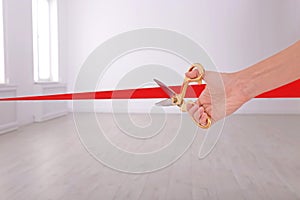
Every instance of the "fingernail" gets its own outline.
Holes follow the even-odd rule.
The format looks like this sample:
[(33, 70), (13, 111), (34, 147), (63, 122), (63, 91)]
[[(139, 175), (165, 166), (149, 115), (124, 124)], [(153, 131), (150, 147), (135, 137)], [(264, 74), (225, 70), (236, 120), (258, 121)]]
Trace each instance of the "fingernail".
[(201, 116), (204, 111), (203, 107), (199, 107), (199, 111), (201, 114)]

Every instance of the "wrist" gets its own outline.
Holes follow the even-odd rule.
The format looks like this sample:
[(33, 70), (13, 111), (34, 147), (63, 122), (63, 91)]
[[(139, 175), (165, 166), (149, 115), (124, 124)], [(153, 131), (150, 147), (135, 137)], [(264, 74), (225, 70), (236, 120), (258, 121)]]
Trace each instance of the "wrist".
[(241, 97), (242, 98), (243, 98), (245, 102), (248, 101), (256, 96), (257, 96), (255, 88), (256, 88), (255, 83), (255, 81), (253, 81), (253, 77), (249, 76), (242, 72), (244, 71), (241, 71), (233, 73), (234, 78), (233, 79), (235, 83), (236, 91), (240, 93)]

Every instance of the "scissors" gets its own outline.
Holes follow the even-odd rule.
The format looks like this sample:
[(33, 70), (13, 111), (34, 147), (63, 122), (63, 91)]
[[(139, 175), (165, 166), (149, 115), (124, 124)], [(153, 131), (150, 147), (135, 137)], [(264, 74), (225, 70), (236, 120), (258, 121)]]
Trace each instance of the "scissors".
[[(187, 112), (187, 104), (191, 103), (196, 104), (194, 102), (190, 101), (186, 102), (184, 99), (189, 83), (195, 82), (202, 85), (203, 77), (205, 73), (204, 67), (200, 64), (199, 63), (195, 63), (188, 69), (188, 73), (196, 69), (200, 72), (199, 73), (198, 77), (192, 79), (185, 76), (181, 89), (179, 94), (175, 93), (171, 88), (167, 86), (159, 80), (155, 79), (154, 80), (169, 97), (169, 98), (156, 103), (155, 105), (158, 106), (178, 106), (182, 112)], [(193, 120), (200, 128), (207, 129), (211, 126), (211, 119), (209, 116), (207, 119), (206, 125), (202, 125), (194, 120), (193, 116), (192, 118)]]

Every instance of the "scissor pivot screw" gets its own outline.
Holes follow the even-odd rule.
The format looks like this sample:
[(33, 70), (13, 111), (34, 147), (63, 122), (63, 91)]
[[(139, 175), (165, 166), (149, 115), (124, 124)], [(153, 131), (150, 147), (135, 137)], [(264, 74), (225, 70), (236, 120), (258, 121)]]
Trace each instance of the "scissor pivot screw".
[(172, 103), (176, 104), (178, 101), (179, 100), (175, 97), (172, 98)]

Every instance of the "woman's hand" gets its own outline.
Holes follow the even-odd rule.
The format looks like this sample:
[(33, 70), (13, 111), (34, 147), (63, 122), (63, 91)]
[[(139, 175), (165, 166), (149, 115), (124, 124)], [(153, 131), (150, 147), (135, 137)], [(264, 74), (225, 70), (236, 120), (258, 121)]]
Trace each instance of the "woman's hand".
[[(207, 71), (204, 77), (205, 82), (208, 84), (195, 104), (191, 104), (187, 105), (187, 109), (190, 115), (199, 123), (206, 125), (207, 117), (211, 117), (213, 123), (233, 113), (247, 101), (262, 93), (284, 85), (300, 78), (300, 41), (297, 41), (296, 43), (276, 54), (247, 68), (235, 73), (222, 73)], [(186, 77), (193, 78), (197, 77), (198, 71), (199, 70), (195, 70), (186, 73)]]
[[(208, 116), (210, 117), (213, 123), (233, 113), (251, 98), (243, 91), (243, 84), (239, 80), (238, 73), (221, 73), (209, 71), (206, 71), (204, 79), (206, 83), (206, 87), (198, 99), (194, 104), (188, 104), (187, 109), (191, 117), (196, 121), (202, 125), (206, 125)], [(190, 78), (194, 78), (198, 76), (198, 70), (194, 70), (186, 73), (186, 76)]]

